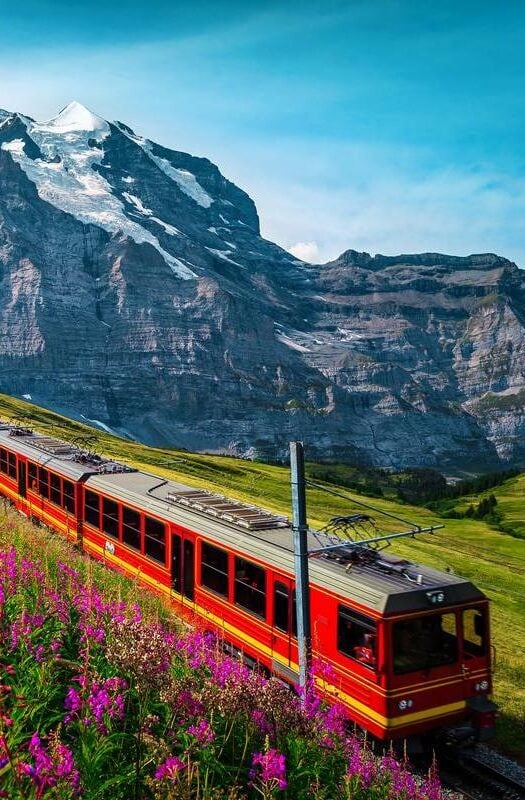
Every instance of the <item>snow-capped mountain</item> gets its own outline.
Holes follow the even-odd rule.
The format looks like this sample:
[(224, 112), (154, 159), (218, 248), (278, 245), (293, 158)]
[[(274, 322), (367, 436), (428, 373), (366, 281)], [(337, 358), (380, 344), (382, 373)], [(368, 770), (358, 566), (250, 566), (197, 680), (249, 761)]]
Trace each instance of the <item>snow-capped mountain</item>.
[(313, 454), (392, 465), (431, 464), (442, 467), (495, 466), (502, 460), (525, 460), (523, 397), (525, 393), (525, 281), (515, 265), (494, 255), (460, 258), (430, 254), (391, 258), (348, 252), (329, 265), (309, 266), (260, 236), (258, 215), (252, 200), (206, 159), (167, 149), (134, 133), (126, 124), (106, 121), (74, 101), (46, 123), (0, 109), (0, 388), (107, 428), (152, 442), (200, 449), (282, 455), (290, 438), (303, 438)]

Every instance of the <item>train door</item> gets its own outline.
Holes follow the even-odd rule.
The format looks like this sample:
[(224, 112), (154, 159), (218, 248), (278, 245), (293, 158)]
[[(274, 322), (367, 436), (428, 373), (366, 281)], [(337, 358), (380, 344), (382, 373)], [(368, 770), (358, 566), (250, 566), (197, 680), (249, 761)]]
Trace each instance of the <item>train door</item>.
[(194, 542), (188, 539), (184, 539), (183, 548), (183, 566), (182, 587), (184, 596), (191, 600), (195, 599), (194, 598), (195, 572)]
[(190, 600), (194, 600), (194, 588), (195, 584), (194, 569), (195, 565), (194, 550), (194, 545), (193, 541), (178, 534), (172, 533), (172, 539), (171, 580), (172, 590), (177, 593), (182, 595)]
[(18, 493), (22, 498), (26, 498), (27, 494), (26, 463), (18, 459)]
[(273, 581), (272, 624), (272, 648), (275, 655), (285, 659), (289, 667), (292, 661), (292, 648), (295, 640), (296, 630), (296, 622), (295, 593), (291, 579), (278, 577)]

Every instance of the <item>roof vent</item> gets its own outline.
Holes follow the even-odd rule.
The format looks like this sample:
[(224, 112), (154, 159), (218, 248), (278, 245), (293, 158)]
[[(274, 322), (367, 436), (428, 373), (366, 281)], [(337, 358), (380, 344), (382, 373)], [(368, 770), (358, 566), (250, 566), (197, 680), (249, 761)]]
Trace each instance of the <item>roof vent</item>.
[(204, 490), (182, 490), (175, 492), (169, 492), (166, 497), (168, 501), (180, 506), (201, 512), (248, 530), (260, 530), (276, 528), (290, 528), (290, 522), (286, 517), (274, 515), (256, 506), (245, 504), (221, 495), (216, 495)]

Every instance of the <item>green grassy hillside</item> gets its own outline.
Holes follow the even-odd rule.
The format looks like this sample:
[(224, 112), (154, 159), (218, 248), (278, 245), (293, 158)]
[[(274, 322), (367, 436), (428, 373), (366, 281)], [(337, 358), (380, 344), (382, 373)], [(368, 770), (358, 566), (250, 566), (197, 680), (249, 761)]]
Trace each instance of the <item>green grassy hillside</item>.
[(478, 496), (466, 496), (461, 499), (461, 504), (457, 503), (457, 507), (463, 510), (469, 506), (478, 502), (480, 498), (493, 494), (497, 499), (497, 509), (502, 514), (501, 527), (506, 530), (512, 535), (525, 540), (525, 472), (506, 481), (501, 485), (493, 488)]
[[(503, 709), (499, 725), (499, 742), (509, 751), (519, 753), (525, 752), (525, 634), (523, 621), (525, 617), (525, 540), (514, 538), (492, 528), (483, 522), (469, 519), (449, 519), (444, 530), (412, 540), (404, 540), (392, 546), (393, 550), (411, 558), (442, 568), (448, 567), (474, 581), (492, 600), (493, 636), (496, 652), (496, 699)], [(280, 513), (290, 514), (289, 470), (283, 467), (238, 460), (226, 457), (201, 455), (174, 450), (152, 448), (97, 431), (30, 404), (0, 394), (0, 418), (28, 415), (34, 429), (70, 440), (81, 435), (96, 435), (98, 451), (156, 474), (253, 502)], [(309, 521), (312, 526), (320, 526), (333, 516), (358, 510), (353, 503), (315, 489), (308, 492)], [(519, 476), (494, 489), (506, 518), (525, 528), (524, 500), (525, 476)], [(426, 526), (440, 521), (429, 510), (381, 498), (368, 499), (359, 496), (376, 507)], [(383, 531), (399, 530), (402, 524), (384, 518)]]

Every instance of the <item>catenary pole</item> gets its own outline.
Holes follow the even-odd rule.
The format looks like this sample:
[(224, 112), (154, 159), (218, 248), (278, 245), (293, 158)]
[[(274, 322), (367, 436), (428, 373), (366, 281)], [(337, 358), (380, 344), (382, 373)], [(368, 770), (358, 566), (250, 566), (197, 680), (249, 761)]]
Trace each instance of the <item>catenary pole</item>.
[(292, 525), (294, 545), (295, 578), (296, 586), (296, 605), (299, 666), (299, 683), (302, 690), (307, 686), (311, 659), (311, 640), (310, 607), (308, 561), (308, 545), (307, 538), (308, 528), (306, 514), (306, 501), (304, 463), (304, 454), (302, 442), (290, 442), (291, 485), (292, 501)]

